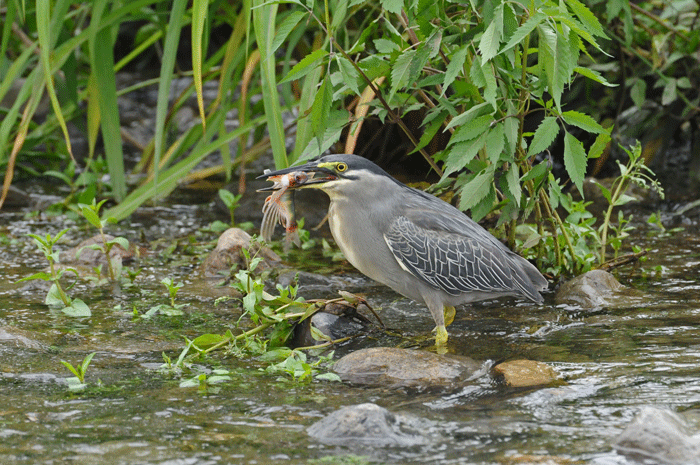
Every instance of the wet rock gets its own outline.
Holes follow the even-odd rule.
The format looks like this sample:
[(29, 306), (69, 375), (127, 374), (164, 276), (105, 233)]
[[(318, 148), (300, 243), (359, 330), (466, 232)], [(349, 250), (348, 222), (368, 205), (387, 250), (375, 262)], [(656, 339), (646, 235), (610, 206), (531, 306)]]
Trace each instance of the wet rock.
[(561, 285), (557, 291), (555, 301), (558, 304), (569, 304), (579, 306), (585, 309), (592, 309), (613, 306), (620, 304), (628, 306), (630, 297), (640, 297), (634, 291), (630, 290), (621, 284), (608, 272), (601, 270), (592, 270), (569, 281)]
[(273, 267), (279, 264), (281, 260), (273, 251), (266, 247), (262, 247), (257, 243), (251, 244), (251, 236), (243, 230), (236, 228), (231, 228), (223, 232), (218, 240), (217, 245), (213, 251), (208, 255), (201, 266), (201, 272), (208, 278), (221, 277), (223, 273), (227, 276), (232, 268), (239, 269), (246, 266), (246, 260), (242, 250), (248, 249), (251, 256), (255, 255), (263, 258), (262, 262), (257, 266), (260, 270)]
[[(94, 267), (107, 264), (105, 254), (100, 250), (91, 249), (90, 246), (99, 245), (104, 245), (105, 241), (108, 242), (114, 240), (114, 236), (107, 234), (103, 236), (99, 234), (82, 242), (77, 246), (61, 252), (59, 259), (62, 264), (76, 264)], [(128, 250), (117, 244), (112, 246), (109, 254), (111, 258), (119, 258), (123, 262), (128, 261), (134, 258), (134, 249)]]
[(295, 327), (293, 340), (291, 344), (294, 347), (303, 347), (310, 346), (320, 343), (312, 335), (311, 326), (330, 339), (335, 340), (354, 335), (365, 331), (367, 327), (361, 322), (347, 316), (324, 312), (318, 312), (305, 320)]
[(443, 386), (463, 383), (483, 375), (485, 371), (484, 365), (466, 357), (447, 355), (440, 355), (423, 351), (394, 348), (379, 347), (359, 350), (345, 356), (336, 362), (334, 369), (343, 381), (359, 384), (379, 385), (394, 387), (410, 386), (417, 387), (423, 387), (439, 385)]
[(542, 386), (550, 384), (556, 381), (559, 377), (558, 373), (548, 365), (544, 363), (530, 360), (513, 360), (496, 365), (493, 370), (504, 378), (505, 383), (512, 387), (527, 387)]
[(31, 333), (31, 332), (8, 326), (0, 326), (0, 346), (10, 346), (18, 348), (23, 348), (39, 350), (45, 350), (48, 346), (36, 339), (38, 335)]
[(700, 435), (691, 436), (688, 431), (688, 427), (682, 417), (670, 410), (651, 407), (644, 407), (641, 411), (613, 443), (614, 448), (620, 453), (644, 463), (685, 464), (700, 464)]
[(24, 191), (10, 184), (7, 196), (3, 205), (7, 208), (26, 208), (31, 207), (34, 203), (30, 195)]
[(307, 429), (307, 433), (315, 439), (328, 444), (351, 444), (356, 443), (375, 446), (398, 446), (402, 447), (425, 444), (427, 440), (424, 434), (431, 422), (416, 418), (395, 414), (380, 406), (370, 403), (365, 403), (341, 408), (315, 423)]

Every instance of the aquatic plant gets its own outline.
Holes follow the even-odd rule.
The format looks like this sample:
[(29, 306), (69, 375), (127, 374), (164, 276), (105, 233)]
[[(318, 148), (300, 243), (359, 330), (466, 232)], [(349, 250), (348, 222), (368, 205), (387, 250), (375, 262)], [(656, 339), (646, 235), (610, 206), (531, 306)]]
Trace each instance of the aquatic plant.
[(85, 380), (86, 373), (91, 362), (96, 353), (92, 352), (86, 356), (80, 364), (74, 367), (72, 364), (62, 359), (61, 363), (72, 372), (76, 376), (66, 379), (69, 390), (73, 392), (83, 392), (88, 386)]
[[(16, 282), (38, 279), (52, 283), (45, 299), (45, 304), (51, 307), (60, 309), (64, 313), (70, 316), (79, 317), (87, 317), (91, 316), (91, 312), (88, 306), (81, 299), (69, 297), (62, 285), (60, 281), (65, 273), (73, 273), (77, 278), (78, 272), (74, 268), (58, 266), (59, 251), (53, 249), (62, 236), (70, 229), (66, 228), (53, 237), (48, 232), (44, 237), (34, 234), (28, 234), (33, 240), (38, 248), (43, 253), (49, 264), (49, 272), (42, 271), (20, 279)], [(74, 283), (67, 289), (69, 289), (76, 283)]]

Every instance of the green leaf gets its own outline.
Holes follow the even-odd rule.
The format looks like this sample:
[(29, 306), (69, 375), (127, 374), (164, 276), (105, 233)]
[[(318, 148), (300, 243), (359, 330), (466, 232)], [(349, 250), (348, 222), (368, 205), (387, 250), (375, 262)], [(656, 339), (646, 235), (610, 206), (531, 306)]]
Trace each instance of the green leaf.
[(18, 283), (36, 279), (38, 279), (46, 281), (50, 281), (52, 277), (49, 273), (45, 272), (38, 272), (31, 275), (32, 276), (27, 276), (16, 281), (14, 283)]
[(589, 150), (588, 159), (594, 159), (600, 157), (608, 145), (611, 139), (610, 133), (611, 132), (607, 131), (599, 134)]
[(603, 38), (607, 38), (602, 26), (594, 14), (582, 3), (578, 0), (567, 0), (565, 3), (574, 13), (579, 19), (588, 32), (592, 34)]
[(489, 108), (485, 108), (490, 104), (487, 102), (483, 102), (473, 106), (465, 112), (453, 118), (447, 126), (445, 130), (446, 131), (453, 127), (464, 124), (478, 116), (482, 116), (483, 110), (489, 111)]
[(415, 49), (410, 49), (403, 52), (396, 60), (391, 70), (391, 86), (388, 99), (387, 99), (390, 104), (396, 92), (396, 91), (409, 85), (410, 65), (416, 53)]
[(515, 31), (506, 45), (501, 50), (501, 54), (520, 43), (527, 36), (543, 21), (548, 17), (543, 12), (538, 12), (532, 16)]
[(516, 163), (511, 163), (505, 177), (508, 189), (508, 191), (518, 206), (520, 204), (522, 196), (522, 189), (520, 183), (519, 168)]
[(53, 283), (49, 289), (44, 302), (47, 306), (55, 308), (64, 308), (65, 304), (62, 299), (56, 283)]
[(662, 97), (661, 101), (662, 105), (668, 105), (674, 101), (677, 97), (677, 80), (674, 78), (669, 78), (664, 88), (662, 93)]
[(569, 176), (580, 192), (583, 196), (583, 189), (582, 187), (586, 172), (587, 162), (587, 156), (582, 143), (574, 136), (570, 132), (565, 132), (564, 149), (564, 161), (565, 167)]
[(385, 54), (390, 54), (396, 51), (400, 51), (401, 49), (399, 45), (393, 41), (384, 38), (380, 38), (373, 41), (375, 47), (378, 53)]
[(498, 163), (500, 159), (505, 145), (504, 130), (504, 126), (502, 122), (490, 129), (486, 139), (485, 149), (490, 162), (492, 163)]
[(646, 100), (646, 90), (647, 88), (646, 83), (642, 78), (638, 78), (632, 86), (630, 90), (630, 96), (636, 107), (641, 109), (643, 105)]
[(465, 45), (461, 47), (452, 55), (450, 63), (447, 65), (444, 77), (442, 96), (448, 87), (453, 83), (457, 76), (462, 72), (469, 46)]
[(431, 120), (425, 129), (424, 129), (418, 144), (410, 153), (414, 153), (427, 145), (435, 136), (441, 127), (447, 116), (447, 112), (440, 112), (439, 116)]
[(91, 312), (88, 306), (80, 299), (72, 299), (71, 305), (62, 308), (62, 312), (72, 317), (91, 317)]
[(596, 121), (588, 115), (577, 111), (572, 110), (563, 113), (562, 116), (567, 123), (580, 128), (590, 133), (599, 134), (609, 132)]
[(323, 136), (328, 123), (329, 116), (332, 103), (332, 85), (327, 74), (323, 79), (318, 92), (315, 97), (310, 116), (313, 129), (318, 141), (318, 145), (321, 145)]
[(542, 178), (548, 173), (550, 169), (549, 162), (546, 160), (536, 165), (527, 173), (521, 178), (521, 183), (524, 183), (530, 180), (535, 180), (538, 185)]
[(102, 228), (101, 220), (95, 211), (88, 206), (84, 206), (81, 208), (81, 212), (85, 219), (93, 226), (98, 229)]
[(610, 203), (611, 201), (611, 194), (610, 190), (598, 182), (594, 183), (598, 186), (606, 200)]
[(204, 334), (199, 336), (192, 341), (193, 345), (203, 350), (229, 340), (229, 338), (223, 335), (217, 334)]
[(268, 56), (274, 54), (284, 42), (292, 31), (304, 17), (305, 17), (309, 14), (304, 11), (293, 11), (283, 20), (277, 28), (277, 31), (271, 45)]
[[(482, 36), (478, 46), (482, 59), (482, 63), (486, 62), (497, 55), (502, 33), (502, 21), (495, 20), (491, 22)], [(502, 5), (499, 6), (502, 13)]]
[(381, 7), (391, 13), (396, 14), (400, 14), (403, 6), (403, 0), (380, 0)]
[(362, 82), (359, 74), (351, 62), (341, 55), (339, 53), (336, 57), (342, 77), (343, 77), (343, 83), (347, 85), (356, 95), (360, 95), (362, 92), (358, 83)]
[(337, 374), (330, 372), (326, 372), (328, 373), (325, 373), (314, 376), (314, 379), (321, 380), (342, 382), (342, 380)]
[(113, 244), (118, 245), (124, 249), (128, 249), (129, 245), (129, 243), (127, 239), (123, 237), (116, 237), (109, 241), (108, 240), (108, 244)]
[(444, 171), (442, 179), (446, 178), (452, 173), (462, 169), (475, 158), (478, 152), (484, 145), (486, 140), (486, 135), (489, 133), (484, 133), (479, 137), (470, 141), (458, 143), (454, 144), (449, 152), (443, 169)]
[(294, 66), (289, 72), (280, 82), (280, 84), (294, 80), (300, 79), (302, 77), (313, 71), (318, 64), (328, 53), (325, 49), (318, 49), (305, 57)]
[(557, 122), (557, 117), (549, 116), (544, 118), (536, 130), (528, 149), (528, 156), (533, 156), (546, 150), (552, 144), (559, 132), (560, 128)]
[(493, 116), (487, 114), (476, 118), (457, 129), (449, 141), (448, 146), (460, 142), (471, 140), (488, 131), (491, 124), (494, 120)]
[(603, 85), (609, 87), (616, 87), (619, 85), (612, 83), (608, 82), (601, 74), (594, 70), (587, 68), (577, 66), (574, 69), (575, 72), (579, 74)]
[(483, 97), (486, 102), (490, 103), (494, 110), (497, 111), (498, 107), (496, 100), (497, 90), (497, 84), (496, 77), (494, 74), (495, 70), (493, 65), (483, 60), (482, 72), (484, 77), (485, 83), (485, 87)]
[(490, 167), (484, 170), (463, 186), (459, 193), (460, 196), (459, 209), (464, 211), (470, 209), (476, 205), (489, 194), (489, 191), (493, 184), (494, 176), (493, 164)]

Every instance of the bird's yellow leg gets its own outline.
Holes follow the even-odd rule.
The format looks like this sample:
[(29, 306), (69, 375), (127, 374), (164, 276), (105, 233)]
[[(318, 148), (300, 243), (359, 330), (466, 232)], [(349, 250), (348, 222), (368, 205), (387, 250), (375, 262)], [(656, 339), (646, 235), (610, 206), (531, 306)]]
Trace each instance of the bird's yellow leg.
[(449, 326), (454, 320), (456, 312), (455, 307), (453, 306), (444, 306), (444, 318), (445, 326)]
[(437, 347), (445, 346), (447, 342), (448, 338), (448, 334), (444, 325), (438, 325), (436, 328), (436, 333), (435, 342)]

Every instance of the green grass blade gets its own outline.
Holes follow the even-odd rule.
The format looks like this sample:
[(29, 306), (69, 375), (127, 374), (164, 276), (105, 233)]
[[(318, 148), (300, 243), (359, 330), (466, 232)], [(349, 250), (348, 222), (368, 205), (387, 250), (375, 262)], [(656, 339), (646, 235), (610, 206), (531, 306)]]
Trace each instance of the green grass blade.
[[(176, 188), (181, 179), (185, 176), (205, 157), (214, 151), (229, 143), (242, 135), (246, 135), (253, 128), (265, 122), (265, 117), (261, 116), (255, 119), (220, 138), (210, 142), (197, 144), (188, 157), (162, 172), (159, 179), (154, 179), (131, 192), (122, 203), (102, 213), (102, 219), (113, 217), (119, 220), (124, 219), (141, 205), (150, 199), (155, 191), (161, 197), (166, 195)], [(216, 123), (220, 118), (214, 117), (207, 134), (203, 137), (202, 141), (210, 139), (213, 133), (218, 132)]]
[(274, 55), (270, 54), (275, 34), (275, 22), (278, 5), (274, 4), (264, 4), (263, 0), (253, 0), (253, 20), (256, 38), (261, 57), (260, 65), (262, 82), (262, 93), (265, 112), (267, 119), (267, 126), (276, 168), (280, 169), (289, 166), (289, 161), (286, 154), (285, 137), (278, 91), (276, 86), (275, 63)]
[(200, 116), (204, 128), (206, 128), (206, 123), (203, 96), (202, 83), (202, 66), (203, 44), (203, 37), (208, 7), (208, 0), (193, 0), (192, 11), (192, 32), (191, 36), (192, 54), (192, 62), (193, 76)]
[(36, 3), (36, 21), (38, 40), (40, 47), (40, 58), (44, 74), (44, 78), (47, 92), (49, 96), (54, 113), (63, 133), (69, 155), (73, 158), (71, 145), (66, 123), (56, 93), (53, 80), (51, 60), (51, 52), (53, 49), (53, 42), (51, 39), (51, 23), (50, 2), (45, 1), (41, 1)]
[(161, 67), (156, 112), (156, 124), (154, 140), (155, 179), (157, 182), (161, 154), (163, 150), (165, 127), (169, 103), (170, 87), (183, 20), (187, 0), (174, 0), (171, 11), (170, 18), (166, 34)]
[[(112, 185), (113, 195), (117, 201), (121, 201), (126, 195), (126, 183), (121, 138), (121, 132), (116, 92), (116, 79), (114, 71), (114, 63), (112, 33), (109, 28), (99, 28), (99, 24), (107, 5), (107, 0), (97, 0), (94, 5), (91, 25), (92, 31), (90, 42), (90, 52), (91, 67), (94, 78), (95, 87), (91, 97), (98, 98), (98, 104), (105, 154)], [(95, 110), (93, 108), (89, 114)]]

